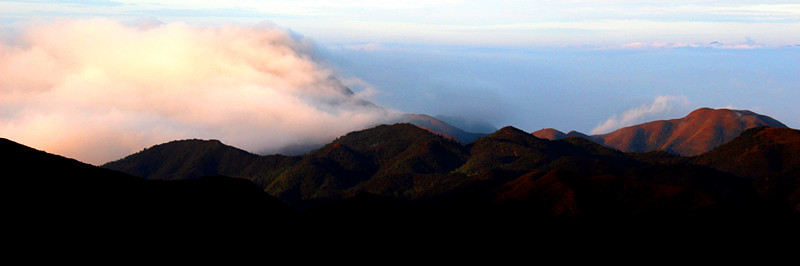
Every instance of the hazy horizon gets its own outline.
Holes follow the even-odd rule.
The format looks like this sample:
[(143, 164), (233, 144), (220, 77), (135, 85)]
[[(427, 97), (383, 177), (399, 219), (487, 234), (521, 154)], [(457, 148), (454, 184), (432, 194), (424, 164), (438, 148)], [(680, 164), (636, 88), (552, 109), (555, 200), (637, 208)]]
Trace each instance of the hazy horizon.
[(545, 128), (588, 133), (606, 133), (625, 126), (653, 120), (679, 118), (700, 107), (744, 109), (770, 116), (793, 128), (800, 128), (800, 38), (800, 5), (791, 1), (655, 1), (644, 5), (633, 1), (534, 1), (530, 2), (418, 1), (399, 3), (384, 1), (174, 1), (166, 5), (153, 1), (0, 1), (0, 131), (5, 138), (94, 164), (104, 163), (169, 140), (191, 138), (214, 138), (252, 152), (274, 152), (286, 146), (325, 143), (344, 133), (389, 120), (400, 113), (420, 113), (500, 126), (511, 125), (530, 132)]

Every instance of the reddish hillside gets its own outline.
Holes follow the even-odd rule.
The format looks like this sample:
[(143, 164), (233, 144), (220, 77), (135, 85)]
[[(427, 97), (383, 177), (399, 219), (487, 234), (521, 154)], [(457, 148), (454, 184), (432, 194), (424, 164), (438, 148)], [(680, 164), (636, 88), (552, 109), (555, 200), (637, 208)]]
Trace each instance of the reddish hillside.
[(532, 134), (537, 137), (543, 139), (553, 140), (557, 140), (562, 139), (566, 137), (566, 134), (558, 130), (551, 128), (545, 128), (547, 129), (543, 129), (533, 132)]
[(766, 127), (761, 127), (748, 130), (732, 141), (698, 157), (693, 162), (745, 177), (758, 178), (765, 178), (781, 176), (794, 177), (794, 182), (800, 182), (800, 130), (786, 128)]
[(564, 183), (564, 179), (575, 179), (574, 174), (563, 169), (556, 169), (545, 174), (539, 171), (533, 171), (523, 175), (518, 178), (506, 183), (496, 190), (498, 196), (493, 200), (497, 202), (514, 201), (529, 201), (546, 213), (556, 216), (575, 216), (580, 214), (580, 209), (576, 201), (576, 193), (574, 189)]
[(659, 150), (663, 150), (686, 156), (694, 156), (711, 150), (718, 146), (735, 138), (747, 129), (762, 126), (787, 127), (775, 119), (744, 110), (735, 110), (702, 108), (692, 112), (684, 118), (668, 120), (660, 120), (623, 128), (607, 134), (595, 135), (604, 145), (618, 149), (625, 152), (645, 152)]
[(735, 139), (707, 153), (701, 155), (694, 159), (694, 163), (710, 167), (722, 171), (753, 179), (755, 187), (761, 195), (788, 203), (796, 213), (800, 213), (800, 130), (786, 128), (766, 127), (760, 127), (747, 130)]
[(552, 140), (560, 140), (565, 138), (574, 137), (582, 138), (593, 141), (598, 143), (602, 143), (602, 139), (596, 136), (590, 136), (580, 132), (574, 130), (567, 133), (564, 133), (558, 130), (551, 128), (542, 129), (531, 133), (536, 137), (543, 139)]

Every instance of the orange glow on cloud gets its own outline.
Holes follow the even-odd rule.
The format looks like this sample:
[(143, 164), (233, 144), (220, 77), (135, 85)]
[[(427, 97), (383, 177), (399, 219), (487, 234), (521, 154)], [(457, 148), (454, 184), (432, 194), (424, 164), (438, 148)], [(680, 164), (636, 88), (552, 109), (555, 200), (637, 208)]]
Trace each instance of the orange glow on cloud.
[(50, 152), (97, 164), (116, 159), (149, 146), (171, 140), (187, 138), (213, 138), (255, 152), (273, 152), (287, 145), (306, 143), (324, 143), (338, 136), (388, 119), (391, 113), (362, 100), (359, 95), (350, 93), (333, 75), (332, 71), (312, 59), (313, 49), (307, 40), (298, 39), (276, 28), (231, 26), (213, 27), (195, 27), (178, 23), (155, 26), (147, 29), (126, 26), (109, 19), (58, 21), (30, 26), (25, 30), (20, 45), (0, 44), (0, 136)]

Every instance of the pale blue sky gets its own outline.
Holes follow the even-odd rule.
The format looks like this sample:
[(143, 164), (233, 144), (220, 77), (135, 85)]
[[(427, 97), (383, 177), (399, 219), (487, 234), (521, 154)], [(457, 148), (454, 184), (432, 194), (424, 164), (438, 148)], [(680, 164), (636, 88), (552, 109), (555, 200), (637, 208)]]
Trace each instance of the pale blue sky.
[(773, 117), (795, 128), (800, 127), (800, 35), (800, 1), (592, 1), (588, 0), (560, 1), (187, 1), (0, 1), (0, 22), (4, 31), (10, 32), (23, 23), (64, 18), (85, 18), (102, 17), (130, 23), (146, 21), (181, 22), (193, 25), (252, 24), (267, 23), (313, 40), (317, 45), (324, 60), (344, 78), (355, 77), (367, 82), (377, 93), (370, 99), (381, 105), (407, 112), (465, 117), (492, 122), (495, 126), (514, 125), (530, 132), (546, 127), (588, 132), (608, 119), (630, 109), (652, 104), (660, 96), (670, 97), (669, 108), (641, 116), (642, 120), (680, 117), (697, 107), (729, 107), (753, 110)]
[(441, 45), (520, 46), (597, 46), (616, 46), (634, 43), (696, 44), (701, 45), (716, 41), (731, 44), (742, 42), (748, 37), (767, 46), (800, 45), (800, 3), (793, 1), (700, 1), (693, 0), (651, 1), (613, 0), (609, 1), (574, 0), (558, 1), (463, 1), (457, 0), (425, 1), (251, 1), (243, 0), (221, 1), (188, 0), (168, 1), (98, 1), (0, 1), (0, 14), (5, 19), (28, 19), (32, 17), (115, 17), (119, 18), (154, 17), (164, 21), (176, 21), (213, 24), (226, 23), (253, 23), (267, 20), (312, 38), (324, 44), (370, 42)]
[[(675, 1), (665, 1), (671, 4), (653, 4), (641, 6), (635, 4), (592, 1), (480, 1), (476, 3), (460, 1), (440, 2), (433, 1), (427, 6), (421, 5), (416, 8), (401, 9), (379, 8), (364, 10), (363, 15), (346, 13), (342, 16), (321, 16), (316, 23), (286, 20), (286, 24), (297, 23), (297, 29), (334, 41), (366, 41), (460, 45), (505, 46), (549, 46), (618, 45), (636, 42), (705, 43), (712, 41), (729, 42), (739, 42), (746, 36), (774, 45), (798, 44), (797, 32), (800, 21), (800, 5), (753, 6), (730, 4), (722, 5), (682, 5)], [(356, 34), (340, 34), (354, 29)], [(362, 39), (366, 34), (371, 39)]]
[(665, 110), (642, 115), (638, 122), (681, 117), (700, 107), (748, 109), (771, 116), (794, 128), (800, 127), (800, 108), (797, 104), (800, 100), (800, 48), (772, 49), (726, 49), (704, 48), (640, 49), (494, 48), (426, 47), (389, 46), (374, 50), (355, 50), (341, 49), (334, 52), (336, 65), (380, 88), (381, 93), (376, 96), (376, 102), (415, 112), (456, 116), (461, 115), (494, 122), (496, 126), (513, 125), (529, 131), (552, 127), (565, 131), (576, 130), (588, 133), (606, 119), (630, 109), (652, 104), (660, 96), (668, 96), (678, 100), (670, 102)]

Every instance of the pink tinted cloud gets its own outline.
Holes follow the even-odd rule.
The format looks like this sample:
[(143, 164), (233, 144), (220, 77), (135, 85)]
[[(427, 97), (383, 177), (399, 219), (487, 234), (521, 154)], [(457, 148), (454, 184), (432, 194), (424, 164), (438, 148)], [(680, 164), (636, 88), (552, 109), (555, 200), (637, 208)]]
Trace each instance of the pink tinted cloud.
[(313, 49), (309, 41), (295, 38), (285, 31), (269, 27), (224, 26), (220, 27), (196, 27), (178, 23), (152, 25), (148, 27), (127, 26), (110, 20), (94, 19), (90, 20), (65, 20), (33, 25), (23, 30), (18, 45), (0, 44), (0, 131), (4, 137), (50, 152), (97, 164), (117, 159), (148, 146), (175, 139), (192, 138), (217, 138), (228, 144), (256, 152), (274, 152), (288, 145), (325, 143), (342, 134), (387, 120), (393, 114), (362, 99), (333, 77), (333, 71), (312, 60)]

